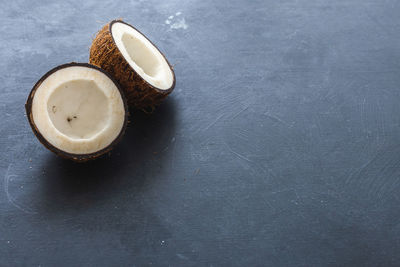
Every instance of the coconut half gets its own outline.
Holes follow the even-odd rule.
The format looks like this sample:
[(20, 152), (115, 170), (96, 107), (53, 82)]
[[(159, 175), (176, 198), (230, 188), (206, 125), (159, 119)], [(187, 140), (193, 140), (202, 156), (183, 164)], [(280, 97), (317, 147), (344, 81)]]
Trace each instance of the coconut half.
[(97, 67), (86, 63), (71, 63), (56, 67), (44, 75), (35, 85), (31, 91), (26, 104), (27, 117), (36, 136), (48, 149), (63, 157), (78, 161), (84, 161), (95, 158), (111, 150), (116, 143), (121, 138), (127, 123), (127, 108), (123, 93), (116, 82), (104, 71)]
[(125, 93), (129, 104), (145, 111), (152, 111), (167, 95), (171, 93), (175, 85), (175, 75), (173, 69), (165, 57), (153, 43), (143, 34), (132, 26), (120, 20), (114, 20), (102, 28), (95, 38), (91, 46), (89, 62), (100, 67), (112, 75), (121, 86)]

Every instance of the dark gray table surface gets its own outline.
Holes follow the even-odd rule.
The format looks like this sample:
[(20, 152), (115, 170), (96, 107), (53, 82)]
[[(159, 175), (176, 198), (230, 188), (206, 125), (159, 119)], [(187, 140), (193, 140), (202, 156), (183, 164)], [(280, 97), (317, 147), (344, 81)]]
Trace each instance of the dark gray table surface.
[[(0, 112), (0, 266), (400, 266), (400, 2), (395, 0), (287, 1), (123, 1), (21, 1), (2, 1), (0, 12)], [(150, 117), (132, 109), (131, 123), (123, 140), (109, 156), (86, 164), (78, 164), (58, 158), (39, 143), (30, 129), (24, 111), (25, 100), (34, 83), (51, 68), (70, 61), (87, 62), (89, 48), (95, 33), (109, 20), (120, 17), (137, 27), (156, 43), (175, 67), (177, 84), (173, 94)]]

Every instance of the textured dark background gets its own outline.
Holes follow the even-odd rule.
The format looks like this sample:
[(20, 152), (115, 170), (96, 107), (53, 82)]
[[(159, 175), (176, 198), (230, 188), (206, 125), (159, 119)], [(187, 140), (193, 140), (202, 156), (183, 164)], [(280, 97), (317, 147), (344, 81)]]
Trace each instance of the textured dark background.
[[(346, 266), (400, 266), (400, 2), (395, 0), (295, 1), (124, 1), (13, 1), (1, 1), (0, 18), (0, 122), (0, 266)], [(89, 46), (95, 33), (109, 20), (120, 17), (137, 27), (156, 43), (175, 67), (177, 83), (174, 93), (151, 117), (132, 110), (132, 122), (123, 141), (110, 156), (82, 165), (60, 159), (40, 145), (32, 133), (24, 114), (24, 104), (29, 91), (41, 76), (56, 65), (73, 61), (87, 62)]]

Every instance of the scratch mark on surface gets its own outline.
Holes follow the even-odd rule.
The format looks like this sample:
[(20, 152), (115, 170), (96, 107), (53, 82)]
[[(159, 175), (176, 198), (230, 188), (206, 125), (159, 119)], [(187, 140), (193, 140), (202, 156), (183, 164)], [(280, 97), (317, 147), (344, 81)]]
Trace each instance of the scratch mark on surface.
[(288, 127), (289, 128), (293, 127), (291, 126), (293, 125), (291, 125), (285, 121), (281, 119), (275, 115), (271, 114), (267, 112), (265, 112), (264, 115), (273, 120), (279, 122), (284, 125)]
[(181, 259), (185, 260), (189, 260), (187, 257), (182, 254), (178, 253), (175, 255), (177, 256)]
[(239, 129), (237, 133), (237, 135), (241, 137), (241, 138), (247, 140), (245, 141), (249, 140), (249, 138), (248, 131), (244, 129)]
[(249, 106), (246, 107), (234, 115), (231, 119), (232, 121), (234, 119), (249, 108)]
[(251, 162), (253, 162), (250, 159), (233, 150), (232, 149), (228, 144), (224, 142), (224, 143), (227, 147), (231, 153), (232, 153), (238, 157), (246, 161)]
[(21, 205), (16, 203), (14, 199), (12, 197), (9, 191), (9, 184), (10, 178), (15, 177), (17, 177), (17, 175), (9, 174), (12, 164), (9, 164), (6, 173), (4, 177), (4, 188), (6, 195), (7, 199), (13, 206), (22, 211), (28, 214), (37, 214), (37, 212), (35, 212)]
[(236, 109), (232, 109), (232, 108), (244, 106), (250, 106), (250, 104), (246, 102), (249, 102), (244, 100), (243, 99), (240, 95), (232, 95), (224, 98), (224, 101), (219, 104), (219, 106), (217, 110), (216, 109), (215, 114), (219, 114), (221, 112), (225, 112), (234, 113), (232, 112)]
[(218, 122), (224, 115), (225, 114), (222, 114), (215, 119), (217, 120), (215, 120), (206, 127), (202, 130), (205, 131), (206, 131)]
[(228, 87), (237, 83), (241, 81), (239, 80), (242, 78), (236, 78), (228, 82), (221, 86), (218, 90), (222, 90), (228, 88)]
[(379, 156), (379, 153), (376, 153), (376, 155), (370, 159), (365, 163), (356, 171), (352, 173), (349, 175), (348, 176), (345, 182), (345, 184), (348, 184), (353, 177), (356, 176), (357, 176), (367, 167)]
[(361, 119), (363, 127), (364, 132), (368, 132), (367, 131), (366, 111), (365, 107), (366, 103), (366, 99), (365, 96), (361, 105)]
[(216, 124), (225, 114), (221, 114), (221, 115), (216, 118), (216, 119), (203, 129), (200, 129), (202, 128), (196, 130), (194, 134), (196, 134), (202, 131), (204, 132), (206, 131)]
[(248, 138), (244, 135), (239, 134), (241, 133), (234, 133), (234, 137), (235, 136), (245, 141), (248, 141)]

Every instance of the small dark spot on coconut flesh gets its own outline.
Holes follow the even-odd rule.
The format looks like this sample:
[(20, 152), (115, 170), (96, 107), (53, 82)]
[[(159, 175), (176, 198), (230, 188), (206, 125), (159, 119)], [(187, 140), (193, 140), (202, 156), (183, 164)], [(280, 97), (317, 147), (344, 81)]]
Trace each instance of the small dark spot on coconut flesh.
[(52, 112), (55, 113), (56, 113), (57, 110), (56, 106), (53, 105), (52, 108)]
[(75, 115), (71, 118), (69, 115), (67, 118), (68, 123), (70, 123), (73, 119), (77, 119), (77, 116)]

